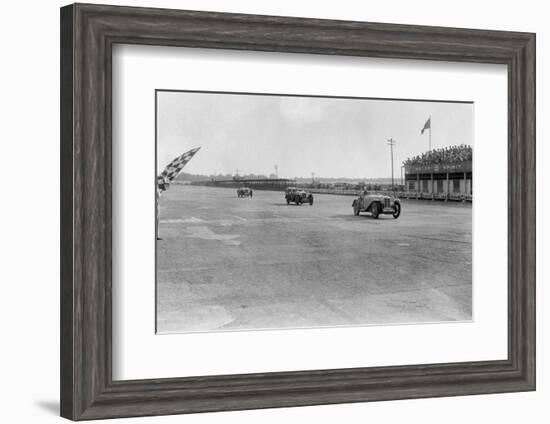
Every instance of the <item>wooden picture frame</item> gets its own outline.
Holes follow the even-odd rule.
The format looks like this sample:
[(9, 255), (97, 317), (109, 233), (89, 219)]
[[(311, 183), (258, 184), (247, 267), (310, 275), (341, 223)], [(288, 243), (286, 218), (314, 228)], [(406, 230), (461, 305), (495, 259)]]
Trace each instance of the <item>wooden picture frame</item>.
[[(204, 12), (75, 4), (61, 8), (61, 387), (61, 416), (76, 420), (281, 407), (535, 390), (535, 35), (530, 33), (493, 31)], [(112, 46), (117, 43), (373, 57), (506, 64), (508, 73), (508, 360), (231, 375), (123, 381), (113, 381), (111, 354), (112, 215), (111, 76)]]

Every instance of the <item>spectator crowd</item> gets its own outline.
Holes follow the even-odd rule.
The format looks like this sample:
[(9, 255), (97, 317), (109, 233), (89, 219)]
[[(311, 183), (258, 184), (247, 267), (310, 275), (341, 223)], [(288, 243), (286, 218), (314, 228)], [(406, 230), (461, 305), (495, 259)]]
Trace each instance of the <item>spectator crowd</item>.
[(404, 166), (426, 166), (440, 164), (454, 164), (472, 161), (472, 147), (468, 145), (462, 144), (455, 146), (449, 146), (444, 148), (434, 149), (408, 159), (404, 161)]

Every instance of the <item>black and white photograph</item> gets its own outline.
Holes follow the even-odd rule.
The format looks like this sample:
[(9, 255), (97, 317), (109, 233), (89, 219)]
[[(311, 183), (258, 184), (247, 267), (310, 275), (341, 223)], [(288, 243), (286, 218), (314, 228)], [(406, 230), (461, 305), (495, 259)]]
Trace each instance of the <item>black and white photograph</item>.
[(473, 196), (474, 102), (459, 101), (312, 96), (293, 94), (216, 92), (161, 89), (155, 91), (156, 123), (156, 324), (157, 334), (457, 322), (472, 321), (472, 212)]

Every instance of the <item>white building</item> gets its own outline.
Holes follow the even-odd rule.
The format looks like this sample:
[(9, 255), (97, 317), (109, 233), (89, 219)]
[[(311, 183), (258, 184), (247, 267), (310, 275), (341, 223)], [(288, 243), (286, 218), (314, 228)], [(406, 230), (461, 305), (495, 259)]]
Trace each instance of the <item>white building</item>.
[(449, 164), (417, 165), (405, 166), (405, 190), (408, 194), (408, 197), (424, 198), (428, 199), (471, 200), (472, 196), (472, 161)]

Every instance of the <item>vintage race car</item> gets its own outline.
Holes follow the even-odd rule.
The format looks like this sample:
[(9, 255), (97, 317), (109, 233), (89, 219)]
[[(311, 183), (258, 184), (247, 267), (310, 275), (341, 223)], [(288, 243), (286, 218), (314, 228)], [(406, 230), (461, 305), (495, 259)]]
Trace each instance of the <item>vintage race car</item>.
[(247, 187), (241, 187), (237, 189), (237, 194), (239, 198), (246, 197), (253, 197), (253, 190)]
[(401, 211), (401, 206), (400, 201), (396, 198), (391, 196), (379, 194), (368, 194), (367, 192), (363, 192), (358, 198), (353, 201), (352, 206), (355, 215), (359, 215), (362, 212), (367, 212), (371, 213), (372, 217), (376, 219), (378, 218), (380, 214), (390, 214), (395, 218), (399, 218)]
[(298, 204), (296, 205), (300, 205), (303, 203), (308, 203), (313, 206), (313, 195), (310, 193), (304, 190), (293, 187), (288, 187), (285, 192), (285, 198), (288, 205), (292, 202)]

